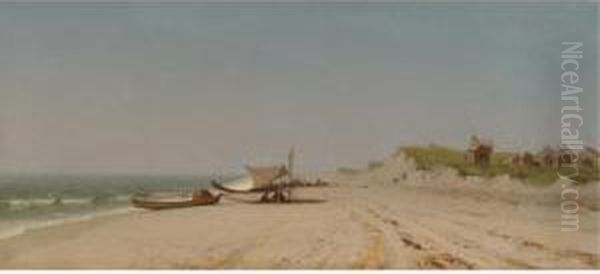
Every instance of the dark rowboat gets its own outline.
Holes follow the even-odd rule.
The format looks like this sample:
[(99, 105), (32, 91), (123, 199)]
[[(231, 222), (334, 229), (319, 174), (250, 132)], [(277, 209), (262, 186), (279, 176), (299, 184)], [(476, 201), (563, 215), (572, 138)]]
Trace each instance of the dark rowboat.
[(181, 208), (199, 206), (212, 205), (218, 203), (223, 194), (214, 195), (207, 191), (193, 193), (192, 197), (187, 199), (161, 199), (153, 200), (149, 198), (132, 197), (130, 201), (134, 207), (146, 209), (151, 210), (159, 210)]

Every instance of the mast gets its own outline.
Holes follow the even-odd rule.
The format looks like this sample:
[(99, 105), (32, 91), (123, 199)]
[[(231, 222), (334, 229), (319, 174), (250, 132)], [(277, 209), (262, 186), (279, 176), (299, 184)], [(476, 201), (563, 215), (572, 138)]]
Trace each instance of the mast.
[(288, 155), (288, 162), (287, 166), (288, 172), (288, 181), (291, 182), (292, 182), (293, 178), (293, 173), (294, 155), (294, 147), (292, 147), (289, 152)]
[(288, 201), (291, 201), (292, 197), (292, 191), (293, 175), (294, 155), (294, 147), (292, 147), (289, 152), (288, 155), (288, 161), (287, 165), (288, 175), (288, 188), (287, 186), (288, 198), (287, 196)]

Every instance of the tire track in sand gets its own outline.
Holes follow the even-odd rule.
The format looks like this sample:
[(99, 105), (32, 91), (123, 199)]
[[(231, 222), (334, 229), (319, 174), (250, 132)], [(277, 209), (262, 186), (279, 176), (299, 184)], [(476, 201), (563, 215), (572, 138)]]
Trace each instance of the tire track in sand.
[(363, 248), (362, 257), (357, 261), (352, 264), (352, 268), (357, 269), (382, 269), (386, 267), (385, 254), (385, 240), (383, 232), (378, 228), (367, 220), (364, 216), (353, 209), (351, 212), (351, 217), (358, 220), (367, 232), (368, 236), (368, 244)]
[(494, 230), (489, 230), (487, 233), (491, 236), (500, 238), (514, 243), (521, 248), (523, 248), (538, 252), (545, 253), (545, 256), (549, 256), (557, 260), (565, 261), (593, 268), (597, 268), (600, 264), (600, 259), (597, 254), (581, 251), (569, 249), (560, 250), (554, 249), (534, 240), (508, 234)]
[[(367, 211), (376, 219), (384, 224), (384, 225), (391, 226), (393, 231), (394, 230), (404, 245), (412, 249), (418, 257), (415, 262), (417, 268), (434, 269), (475, 269), (475, 264), (469, 262), (459, 257), (453, 255), (447, 252), (437, 252), (429, 240), (429, 244), (425, 244), (421, 243), (411, 234), (402, 230), (398, 221), (392, 218), (387, 218), (381, 215), (381, 214), (371, 207), (367, 207)], [(382, 209), (388, 207), (381, 205)]]

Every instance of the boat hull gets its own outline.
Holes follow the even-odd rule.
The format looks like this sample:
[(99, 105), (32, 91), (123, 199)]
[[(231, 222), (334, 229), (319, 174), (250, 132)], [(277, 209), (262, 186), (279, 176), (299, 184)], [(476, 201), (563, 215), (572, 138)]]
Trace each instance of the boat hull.
[(193, 199), (182, 201), (154, 201), (141, 199), (133, 197), (131, 200), (132, 205), (137, 208), (141, 208), (151, 210), (159, 210), (172, 209), (192, 207), (199, 206), (213, 205), (219, 202), (220, 196), (207, 199), (193, 200)]
[(216, 189), (230, 193), (252, 193), (263, 192), (267, 189), (265, 188), (259, 188), (239, 189), (235, 189), (227, 187), (217, 182), (212, 181), (211, 184)]

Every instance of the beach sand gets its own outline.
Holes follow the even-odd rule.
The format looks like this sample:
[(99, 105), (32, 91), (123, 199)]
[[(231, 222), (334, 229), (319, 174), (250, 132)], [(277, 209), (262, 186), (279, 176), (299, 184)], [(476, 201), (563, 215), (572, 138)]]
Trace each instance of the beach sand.
[[(384, 176), (368, 175), (337, 176), (335, 185), (329, 187), (296, 189), (294, 197), (326, 200), (325, 202), (275, 205), (242, 203), (239, 199), (251, 200), (259, 196), (226, 197), (220, 205), (154, 212), (142, 211), (42, 229), (0, 241), (0, 268), (63, 268), (207, 269), (377, 269), (400, 268), (405, 269), (428, 268), (473, 269), (484, 268), (598, 268), (599, 238), (598, 228), (599, 212), (583, 208), (579, 213), (580, 225), (579, 232), (560, 232), (560, 208), (558, 204), (533, 197), (509, 199), (489, 192), (461, 191), (466, 188), (419, 184), (413, 175), (425, 181), (438, 179), (412, 173), (402, 182), (389, 183)], [(446, 185), (454, 180), (464, 180), (450, 176)]]

